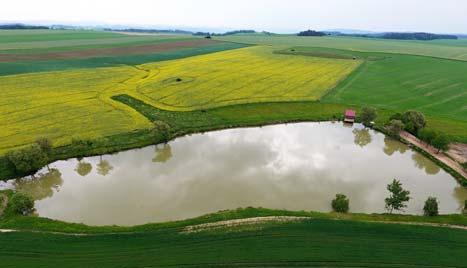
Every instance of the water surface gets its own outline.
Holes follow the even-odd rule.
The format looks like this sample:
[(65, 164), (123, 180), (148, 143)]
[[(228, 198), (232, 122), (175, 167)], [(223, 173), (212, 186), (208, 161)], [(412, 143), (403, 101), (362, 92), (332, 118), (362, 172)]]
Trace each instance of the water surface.
[(431, 195), (440, 199), (440, 213), (458, 213), (467, 197), (467, 190), (458, 185), (455, 179), (422, 155), (412, 150), (405, 145), (359, 125), (345, 127), (340, 123), (324, 123), (306, 123), (226, 130), (183, 137), (164, 145), (160, 145), (103, 156), (59, 161), (42, 170), (35, 180), (25, 179), (15, 183), (18, 190), (31, 194), (36, 200), (36, 209), (40, 216), (72, 222), (80, 222), (93, 225), (130, 225), (184, 219), (222, 210), (248, 206), (295, 210), (331, 211), (330, 202), (336, 193), (345, 193), (350, 199), (351, 212), (384, 212), (384, 199), (388, 194), (385, 186), (397, 177), (411, 193), (412, 198), (405, 213), (421, 214), (424, 201)]

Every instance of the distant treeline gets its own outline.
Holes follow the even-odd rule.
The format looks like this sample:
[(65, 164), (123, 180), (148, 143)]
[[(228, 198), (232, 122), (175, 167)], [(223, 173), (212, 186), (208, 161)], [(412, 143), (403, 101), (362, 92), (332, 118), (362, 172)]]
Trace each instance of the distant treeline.
[(388, 33), (384, 33), (380, 38), (389, 39), (412, 40), (427, 40), (446, 39), (458, 39), (457, 35), (440, 34), (426, 33), (422, 32), (412, 33), (405, 33), (392, 32)]
[[(199, 32), (193, 33), (193, 35), (198, 36), (223, 36), (239, 34), (252, 34), (257, 33), (256, 31), (252, 30), (236, 30), (234, 31), (230, 31), (223, 33), (215, 33), (203, 32)], [(269, 33), (267, 32), (262, 32), (265, 33)]]
[(324, 32), (317, 31), (313, 30), (306, 30), (308, 31), (303, 31), (298, 33), (297, 36), (325, 36), (328, 35)]
[(4, 25), (0, 25), (0, 29), (5, 30), (26, 29), (49, 29), (49, 27), (45, 26), (30, 25), (20, 24), (2, 24)]
[(454, 35), (444, 34), (437, 34), (421, 32), (408, 33), (396, 32), (379, 33), (363, 34), (346, 34), (338, 32), (327, 32), (328, 35), (339, 36), (361, 37), (366, 38), (380, 38), (385, 39), (408, 40), (420, 40), (425, 41), (441, 39), (458, 39), (458, 36)]

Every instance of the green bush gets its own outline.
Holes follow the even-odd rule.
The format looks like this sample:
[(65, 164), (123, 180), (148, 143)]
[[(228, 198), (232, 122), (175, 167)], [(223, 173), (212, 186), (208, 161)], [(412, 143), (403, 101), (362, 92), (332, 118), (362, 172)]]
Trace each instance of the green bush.
[(349, 210), (349, 199), (343, 194), (336, 194), (335, 200), (334, 198), (332, 201), (332, 207), (335, 212), (343, 213), (347, 213)]
[(423, 128), (425, 129), (421, 129), (418, 133), (418, 138), (428, 144), (432, 144), (433, 140), (438, 136), (438, 133), (436, 131), (429, 129)]
[(404, 124), (399, 120), (394, 119), (390, 121), (385, 127), (387, 131), (390, 136), (395, 138), (399, 138), (400, 134), (400, 133), (404, 128)]
[(92, 148), (93, 144), (94, 143), (90, 140), (81, 139), (77, 138), (72, 138), (72, 140), (71, 144), (74, 150), (80, 151), (85, 150)]
[(48, 161), (48, 156), (41, 148), (38, 144), (34, 144), (30, 146), (19, 150), (10, 152), (6, 155), (9, 160), (15, 167), (18, 172), (25, 174), (34, 172), (39, 169), (46, 165)]
[(447, 151), (449, 148), (450, 140), (448, 136), (442, 133), (441, 133), (435, 137), (432, 142), (432, 145), (436, 148), (438, 149), (438, 153), (441, 151)]
[(169, 141), (171, 133), (170, 127), (166, 122), (162, 121), (154, 121), (153, 124), (154, 124), (153, 133), (155, 137), (155, 141), (158, 142), (165, 142)]
[(438, 208), (438, 202), (437, 198), (433, 197), (429, 197), (425, 202), (424, 208), (423, 208), (425, 217), (426, 216), (438, 216), (439, 213)]
[(363, 124), (363, 125), (367, 126), (371, 125), (369, 124), (376, 119), (377, 115), (376, 109), (371, 107), (364, 107), (361, 112), (361, 120)]
[(43, 137), (36, 140), (36, 144), (40, 146), (39, 147), (47, 154), (51, 154), (50, 153), (52, 149), (52, 141), (50, 139)]
[(29, 215), (34, 212), (34, 200), (28, 196), (20, 193), (15, 192), (13, 195), (10, 199), (8, 203), (7, 210), (6, 214), (11, 215)]
[(405, 125), (405, 129), (409, 132), (415, 135), (417, 135), (418, 131), (422, 129), (426, 126), (426, 121), (425, 117), (421, 112), (415, 111), (406, 111), (402, 116), (402, 121)]

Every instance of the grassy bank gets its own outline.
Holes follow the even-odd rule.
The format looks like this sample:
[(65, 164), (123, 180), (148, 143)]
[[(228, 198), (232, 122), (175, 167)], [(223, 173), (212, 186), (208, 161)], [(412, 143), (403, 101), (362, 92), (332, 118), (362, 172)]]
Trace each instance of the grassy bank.
[[(13, 228), (26, 230), (12, 233), (0, 233), (0, 256), (5, 267), (134, 267), (199, 266), (278, 267), (298, 266), (315, 267), (465, 267), (464, 255), (467, 244), (467, 234), (465, 230), (427, 226), (418, 226), (372, 222), (366, 221), (401, 221), (418, 222), (432, 219), (417, 216), (383, 215), (365, 215), (355, 214), (343, 215), (309, 212), (296, 212), (248, 208), (216, 213), (189, 220), (124, 228), (120, 227), (91, 227), (30, 217), (22, 217), (0, 220), (0, 228)], [(234, 219), (265, 216), (287, 216), (311, 217), (308, 219), (290, 222), (268, 222), (215, 229), (210, 229), (193, 233), (183, 233), (184, 227), (192, 225)], [(453, 215), (433, 218), (432, 220), (467, 225), (465, 216)], [(40, 232), (45, 231), (101, 233), (81, 236), (47, 233)], [(32, 229), (38, 232), (25, 231)]]
[(230, 220), (251, 218), (258, 217), (281, 216), (306, 217), (314, 219), (352, 221), (380, 223), (412, 223), (442, 225), (467, 226), (467, 216), (459, 214), (443, 215), (435, 217), (430, 217), (414, 215), (390, 214), (372, 214), (352, 213), (344, 214), (332, 212), (328, 213), (304, 211), (294, 211), (249, 207), (232, 210), (226, 210), (190, 219), (178, 221), (159, 223), (153, 223), (129, 227), (117, 226), (92, 226), (76, 223), (69, 223), (51, 219), (32, 216), (13, 216), (0, 218), (0, 229), (10, 229), (26, 231), (36, 231), (47, 232), (95, 234), (116, 233), (143, 232), (159, 231), (169, 229), (179, 229), (186, 226), (217, 222)]

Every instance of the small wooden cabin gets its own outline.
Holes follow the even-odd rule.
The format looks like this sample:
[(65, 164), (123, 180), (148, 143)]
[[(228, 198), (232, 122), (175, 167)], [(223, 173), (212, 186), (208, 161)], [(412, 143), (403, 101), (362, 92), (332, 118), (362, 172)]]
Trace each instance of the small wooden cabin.
[(349, 123), (354, 123), (355, 121), (356, 116), (356, 112), (354, 110), (348, 109), (347, 109), (344, 114), (344, 122)]

